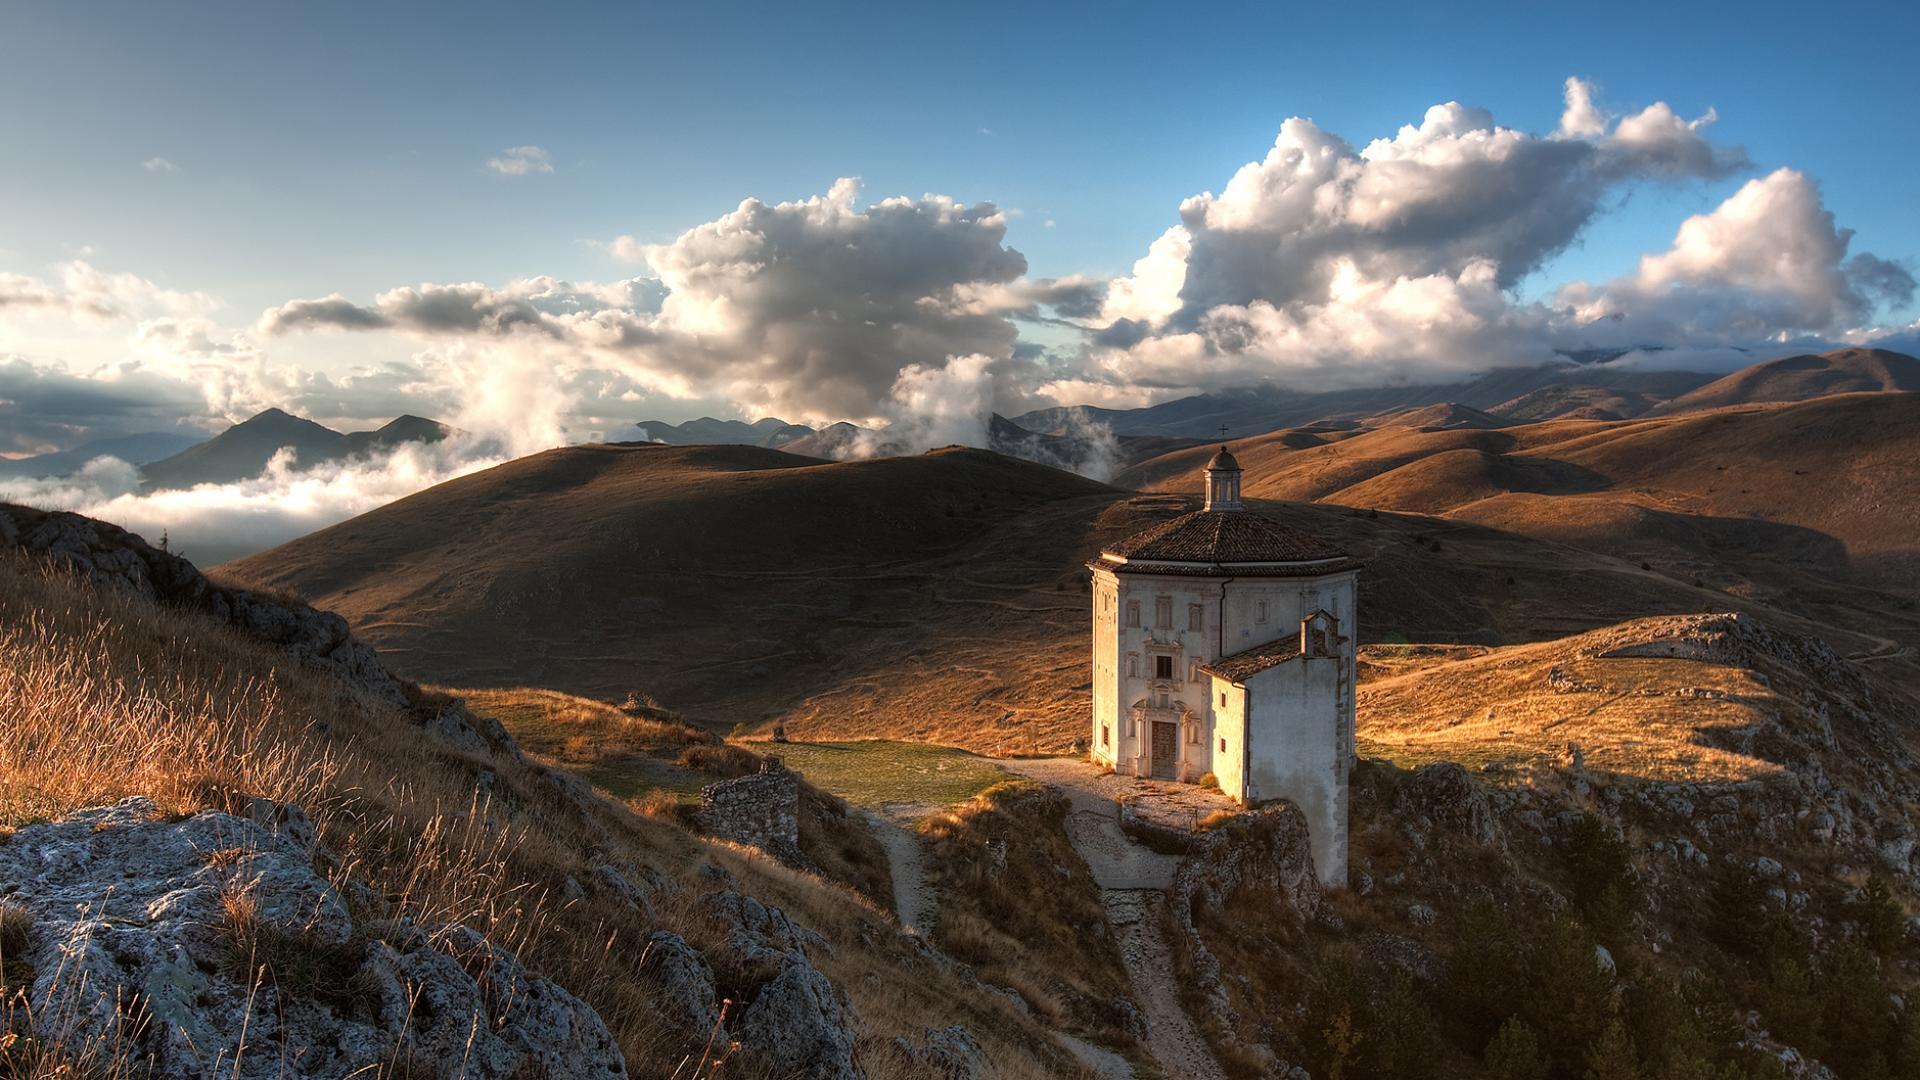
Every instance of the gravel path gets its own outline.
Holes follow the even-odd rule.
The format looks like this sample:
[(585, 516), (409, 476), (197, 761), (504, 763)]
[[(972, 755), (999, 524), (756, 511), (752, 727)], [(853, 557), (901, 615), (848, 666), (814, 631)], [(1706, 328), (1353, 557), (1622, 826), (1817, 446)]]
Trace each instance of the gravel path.
[(1171, 950), (1163, 932), (1161, 916), (1166, 902), (1165, 893), (1156, 889), (1107, 889), (1102, 892), (1108, 915), (1114, 927), (1122, 958), (1148, 1022), (1148, 1046), (1166, 1076), (1194, 1080), (1225, 1080), (1224, 1073), (1179, 1000)]
[[(887, 813), (868, 812), (867, 817), (875, 834), (887, 852), (898, 920), (903, 929), (925, 936), (931, 934), (935, 905), (935, 895), (926, 878), (924, 850), (915, 832), (904, 823), (919, 815), (903, 812), (896, 816), (894, 807), (889, 807)], [(925, 813), (925, 808), (913, 808)]]

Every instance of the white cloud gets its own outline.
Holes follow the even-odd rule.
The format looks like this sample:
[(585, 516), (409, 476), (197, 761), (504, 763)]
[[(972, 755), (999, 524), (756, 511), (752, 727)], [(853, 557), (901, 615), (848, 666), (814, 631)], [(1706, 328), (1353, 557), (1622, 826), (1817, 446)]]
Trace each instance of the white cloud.
[(993, 204), (964, 205), (944, 196), (896, 197), (861, 206), (857, 181), (843, 178), (822, 196), (774, 205), (750, 198), (717, 220), (688, 230), (668, 244), (643, 245), (623, 237), (611, 249), (643, 260), (656, 276), (600, 286), (532, 279), (496, 289), (479, 283), (395, 288), (363, 307), (337, 296), (285, 304), (262, 315), (260, 328), (276, 335), (310, 328), (395, 329), (427, 337), (468, 337), (498, 365), (561, 366), (578, 378), (593, 370), (611, 371), (647, 391), (681, 397), (716, 397), (793, 419), (880, 419), (897, 375), (909, 366), (940, 368), (951, 358), (978, 354), (1013, 363), (1018, 335), (1013, 318), (1094, 315), (1104, 284), (1086, 278), (1027, 280), (1025, 258), (1005, 244), (1006, 216)]
[(1120, 387), (1209, 388), (1276, 380), (1314, 388), (1363, 385), (1394, 379), (1448, 379), (1501, 364), (1549, 363), (1562, 350), (1640, 344), (1679, 345), (1708, 334), (1716, 347), (1801, 333), (1839, 334), (1885, 298), (1903, 302), (1913, 287), (1903, 268), (1872, 255), (1846, 255), (1849, 233), (1835, 228), (1813, 185), (1789, 172), (1751, 182), (1714, 213), (1687, 222), (1672, 253), (1649, 257), (1635, 277), (1600, 287), (1570, 285), (1551, 303), (1520, 303), (1510, 290), (1577, 239), (1614, 193), (1634, 184), (1722, 178), (1745, 166), (1745, 154), (1709, 140), (1713, 111), (1687, 120), (1663, 102), (1621, 115), (1602, 109), (1590, 83), (1569, 78), (1560, 125), (1546, 137), (1500, 126), (1485, 110), (1449, 103), (1432, 107), (1419, 122), (1358, 149), (1301, 117), (1286, 120), (1267, 157), (1238, 169), (1219, 194), (1203, 193), (1182, 203), (1179, 223), (1161, 236), (1127, 276), (1111, 283), (1103, 312), (1111, 324), (1092, 338), (1087, 377)]
[(1837, 227), (1832, 213), (1824, 207), (1817, 184), (1801, 173), (1784, 167), (1745, 184), (1712, 212), (1688, 218), (1680, 227), (1670, 250), (1642, 257), (1637, 272), (1598, 288), (1577, 282), (1562, 289), (1560, 297), (1582, 324), (1609, 319), (1624, 323), (1645, 340), (1698, 342), (1750, 340), (1801, 334), (1838, 334), (1860, 323), (1882, 302), (1909, 303), (1916, 282), (1904, 268), (1867, 253), (1848, 255), (1853, 231)]
[(497, 175), (517, 177), (533, 174), (550, 174), (554, 171), (548, 151), (536, 145), (523, 145), (507, 148), (501, 155), (487, 159), (486, 168)]
[(182, 171), (180, 166), (165, 157), (156, 156), (145, 160), (141, 164), (142, 169), (149, 172), (168, 174), (176, 174)]
[(0, 481), (0, 501), (21, 502), (43, 508), (69, 510), (115, 522), (156, 542), (165, 532), (172, 548), (205, 565), (269, 547), (364, 512), (425, 488), (502, 462), (500, 447), (458, 436), (435, 444), (405, 444), (384, 457), (325, 463), (299, 470), (289, 450), (277, 455), (262, 476), (235, 483), (202, 485), (191, 489), (142, 493), (138, 469), (111, 457), (98, 459), (73, 476), (56, 480)]
[(170, 290), (132, 273), (103, 271), (83, 260), (74, 260), (58, 266), (58, 283), (27, 275), (0, 273), (0, 316), (41, 314), (81, 318), (96, 321), (114, 321), (163, 314), (183, 316), (208, 314), (220, 307), (216, 299), (204, 293)]

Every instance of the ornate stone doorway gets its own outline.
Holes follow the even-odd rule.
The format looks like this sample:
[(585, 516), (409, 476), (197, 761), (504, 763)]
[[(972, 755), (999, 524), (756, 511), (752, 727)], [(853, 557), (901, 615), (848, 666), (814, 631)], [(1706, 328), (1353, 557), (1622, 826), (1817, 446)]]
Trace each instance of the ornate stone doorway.
[(1151, 776), (1157, 779), (1173, 780), (1178, 778), (1178, 723), (1167, 721), (1154, 721), (1152, 725)]

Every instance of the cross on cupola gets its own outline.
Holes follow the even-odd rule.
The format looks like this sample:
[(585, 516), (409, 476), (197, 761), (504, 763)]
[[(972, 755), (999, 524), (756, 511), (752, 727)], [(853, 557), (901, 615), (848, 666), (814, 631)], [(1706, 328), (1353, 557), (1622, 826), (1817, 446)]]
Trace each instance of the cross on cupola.
[(1226, 446), (1222, 446), (1206, 467), (1205, 511), (1240, 511), (1244, 509), (1240, 499), (1241, 468)]

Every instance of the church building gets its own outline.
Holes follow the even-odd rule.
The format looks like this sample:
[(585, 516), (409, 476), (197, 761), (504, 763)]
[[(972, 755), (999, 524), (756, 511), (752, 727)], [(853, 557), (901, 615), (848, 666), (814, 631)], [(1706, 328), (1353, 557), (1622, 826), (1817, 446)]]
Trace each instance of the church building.
[(1285, 797), (1305, 813), (1317, 875), (1324, 884), (1343, 887), (1347, 878), (1348, 778), (1355, 756), (1355, 580), (1361, 564), (1320, 539), (1243, 508), (1240, 496), (1242, 470), (1224, 446), (1206, 466), (1205, 507), (1111, 544), (1093, 563), (1093, 759), (1123, 774), (1195, 783), (1211, 773), (1224, 793), (1245, 805)]

